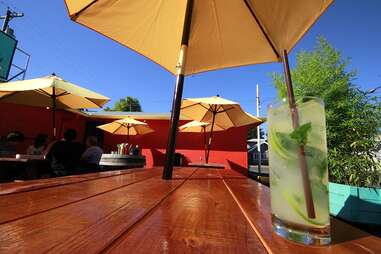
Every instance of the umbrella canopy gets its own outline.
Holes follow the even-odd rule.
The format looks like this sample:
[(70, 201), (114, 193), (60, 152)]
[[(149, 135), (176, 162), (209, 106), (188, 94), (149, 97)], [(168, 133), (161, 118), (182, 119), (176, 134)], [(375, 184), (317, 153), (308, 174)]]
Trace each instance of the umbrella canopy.
[(110, 123), (98, 126), (96, 127), (110, 133), (118, 135), (126, 135), (127, 137), (127, 142), (128, 144), (130, 134), (131, 135), (142, 135), (153, 132), (153, 130), (149, 127), (148, 127), (146, 123), (139, 121), (129, 117), (126, 118), (114, 121)]
[(0, 101), (34, 106), (51, 107), (52, 105), (52, 97), (56, 97), (56, 108), (70, 108), (74, 109), (89, 108), (97, 108), (101, 107), (110, 100), (109, 98), (97, 93), (66, 81), (55, 75), (51, 75), (45, 77), (27, 80), (11, 82), (0, 84)]
[(253, 125), (257, 126), (263, 122), (260, 118), (255, 117), (247, 113), (240, 107), (239, 103), (229, 100), (223, 98), (218, 96), (212, 96), (214, 97), (199, 98), (195, 98), (183, 99), (181, 107), (181, 114), (197, 121), (203, 122), (214, 123), (222, 128), (227, 129), (233, 127), (238, 127), (248, 125)]
[(209, 132), (214, 131), (212, 132), (220, 131), (224, 131), (225, 129), (216, 124), (214, 124), (213, 129), (212, 131), (212, 124), (207, 122), (192, 121), (179, 127), (179, 131), (182, 132), (186, 132), (203, 133), (204, 142), (205, 158), (205, 162), (207, 162), (208, 158), (208, 149), (209, 147), (207, 143), (207, 134), (205, 133)]
[[(192, 121), (179, 127), (179, 131), (182, 132), (192, 132), (197, 133), (204, 132), (210, 132), (211, 128), (211, 123), (206, 122)], [(220, 125), (215, 124), (213, 130), (214, 131), (222, 131), (226, 129), (219, 126)]]
[(92, 108), (99, 108), (109, 101), (109, 98), (74, 84), (66, 81), (54, 74), (49, 76), (34, 79), (11, 82), (0, 84), (0, 102), (13, 103), (33, 106), (48, 107), (52, 107), (53, 119), (53, 136), (56, 137), (55, 120), (55, 111), (57, 107), (62, 109), (69, 108), (73, 109)]
[[(223, 1), (201, 0), (194, 0), (191, 21), (187, 59), (184, 74), (188, 75), (216, 69), (238, 66), (278, 61), (283, 50), (290, 51), (311, 26), (334, 0), (227, 0)], [(101, 1), (87, 0), (65, 0), (70, 18), (74, 21), (92, 29), (138, 52), (160, 65), (172, 73), (176, 75), (179, 56), (179, 52), (182, 41), (184, 23), (186, 16), (187, 0), (143, 0), (123, 1), (105, 0)]]
[(223, 129), (227, 129), (233, 127), (237, 127), (249, 125), (255, 125), (257, 126), (262, 123), (262, 120), (256, 117), (250, 115), (244, 111), (242, 109), (238, 103), (236, 102), (225, 99), (218, 96), (211, 97), (201, 98), (184, 99), (182, 103), (181, 110), (181, 114), (186, 116), (197, 121), (210, 123), (210, 130), (209, 141), (207, 146), (206, 163), (208, 163), (212, 139), (213, 132), (216, 125)]
[[(288, 53), (323, 13), (334, 0), (222, 0), (218, 1), (210, 0), (118, 0), (65, 0), (68, 12), (71, 19), (104, 35), (132, 49), (154, 61), (177, 76), (172, 107), (171, 123), (166, 152), (167, 159), (163, 172), (163, 179), (171, 179), (173, 169), (176, 138), (185, 75), (193, 74), (205, 71), (238, 66), (278, 61), (283, 60), (289, 105), (294, 129), (299, 126), (298, 113), (295, 102), (288, 59)], [(308, 178), (307, 163), (301, 147), (299, 155), (308, 214), (308, 218), (315, 218), (310, 183)]]

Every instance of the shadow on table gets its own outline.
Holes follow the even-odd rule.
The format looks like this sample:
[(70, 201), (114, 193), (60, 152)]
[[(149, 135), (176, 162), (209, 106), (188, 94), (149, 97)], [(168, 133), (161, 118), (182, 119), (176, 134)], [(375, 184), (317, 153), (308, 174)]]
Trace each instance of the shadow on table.
[(338, 244), (358, 239), (369, 236), (368, 233), (365, 232), (358, 229), (354, 229), (353, 226), (350, 225), (340, 220), (335, 218), (331, 218), (331, 230), (332, 244)]
[(236, 164), (237, 163), (230, 161), (232, 160), (227, 160), (229, 164), (229, 168), (235, 171), (240, 174), (245, 175), (243, 176), (248, 176), (248, 169), (244, 167), (240, 166), (242, 165)]
[(358, 196), (351, 195), (346, 199), (343, 207), (342, 207), (337, 215), (339, 218), (356, 223), (373, 224), (380, 224), (381, 220), (381, 204), (377, 203), (374, 202), (380, 202), (376, 198), (373, 203), (363, 198), (359, 198), (359, 193)]
[(348, 222), (345, 222), (339, 219), (335, 218), (331, 218), (331, 230), (332, 244), (338, 244), (346, 242), (348, 242), (360, 239), (365, 237), (369, 237), (371, 235), (374, 237), (381, 238), (381, 236), (380, 231), (374, 230), (367, 230), (367, 225), (355, 224)]
[(338, 220), (341, 220), (352, 225), (353, 226), (362, 230), (379, 238), (381, 238), (381, 225), (372, 224), (372, 221), (377, 221), (379, 222), (381, 214), (381, 204), (372, 203), (352, 195), (347, 198), (343, 207), (342, 207), (337, 215)]

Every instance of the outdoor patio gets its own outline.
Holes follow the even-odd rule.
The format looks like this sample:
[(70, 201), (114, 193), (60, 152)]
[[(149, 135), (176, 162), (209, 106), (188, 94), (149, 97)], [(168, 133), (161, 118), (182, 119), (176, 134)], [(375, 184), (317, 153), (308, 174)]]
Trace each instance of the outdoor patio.
[(17, 183), (2, 184), (0, 188), (0, 206), (4, 208), (0, 210), (0, 252), (15, 253), (203, 253), (381, 253), (381, 240), (336, 219), (331, 221), (333, 243), (327, 247), (312, 247), (299, 245), (283, 239), (272, 232), (269, 188), (231, 170), (223, 169), (189, 168), (175, 168), (172, 180), (161, 180), (161, 168), (152, 168), (106, 172)]
[(165, 0), (111, 1), (83, 0), (45, 1), (41, 2), (0, 0), (0, 195), (0, 253), (194, 253), (343, 254), (379, 254), (381, 250), (381, 117), (380, 51), (381, 31), (377, 21), (381, 3), (340, 0), (283, 1), (279, 0)]

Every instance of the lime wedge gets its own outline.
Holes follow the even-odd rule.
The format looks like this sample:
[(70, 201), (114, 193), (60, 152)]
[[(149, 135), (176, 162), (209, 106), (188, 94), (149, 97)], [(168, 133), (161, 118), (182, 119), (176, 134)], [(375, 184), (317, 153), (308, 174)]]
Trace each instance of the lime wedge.
[(296, 152), (295, 154), (296, 144), (291, 138), (289, 138), (287, 134), (276, 132), (270, 128), (269, 131), (269, 142), (272, 149), (275, 152), (282, 158), (286, 160), (292, 160), (296, 158)]
[(305, 221), (313, 225), (318, 226), (325, 226), (325, 223), (317, 221), (315, 220), (317, 219), (312, 219), (308, 218), (308, 216), (304, 214), (300, 208), (298, 203), (294, 197), (289, 193), (286, 191), (285, 190), (282, 194), (288, 203), (297, 214)]

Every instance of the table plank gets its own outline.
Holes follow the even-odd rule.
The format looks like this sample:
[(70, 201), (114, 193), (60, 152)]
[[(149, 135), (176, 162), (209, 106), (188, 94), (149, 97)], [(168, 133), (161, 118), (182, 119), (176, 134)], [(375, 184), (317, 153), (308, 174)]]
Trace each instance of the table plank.
[[(153, 188), (149, 190), (142, 190), (148, 193), (155, 192), (135, 200), (132, 201), (106, 218), (102, 220), (66, 239), (48, 251), (50, 253), (76, 253), (80, 254), (85, 253), (97, 253), (101, 252), (105, 249), (122, 235), (146, 216), (149, 216), (150, 212), (182, 184), (186, 179), (182, 179), (178, 181), (167, 181), (157, 178), (155, 183), (150, 183), (147, 180), (147, 186), (151, 185), (155, 187), (159, 184), (162, 185), (168, 185), (169, 188), (166, 192), (159, 195), (158, 189)], [(144, 200), (144, 205), (141, 204), (142, 200)]]
[(362, 231), (336, 219), (331, 219), (332, 235), (333, 243), (325, 247), (310, 247), (294, 243), (276, 235), (272, 230), (271, 223), (271, 212), (269, 188), (261, 184), (249, 179), (227, 179), (225, 182), (232, 192), (243, 209), (260, 236), (269, 253), (278, 253), (291, 254), (298, 253), (321, 254), (350, 254), (355, 253), (359, 254), (364, 253), (381, 253), (381, 239)]
[[(198, 180), (196, 179), (189, 179), (179, 188), (157, 207), (151, 215), (146, 217), (129, 232), (123, 236), (108, 249), (105, 253), (123, 253), (127, 251), (131, 253), (240, 253), (267, 253), (252, 229), (245, 219), (224, 185), (221, 180), (211, 179)], [(199, 176), (204, 173), (197, 173), (205, 169), (199, 169), (195, 174)]]
[(137, 168), (135, 169), (131, 169), (111, 171), (84, 174), (78, 175), (74, 175), (59, 177), (44, 179), (31, 180), (22, 182), (16, 182), (6, 183), (0, 184), (0, 195), (5, 195), (15, 193), (28, 191), (58, 186), (90, 180), (105, 177), (109, 177), (117, 175), (125, 174), (133, 172), (142, 171), (145, 169), (141, 168)]
[(82, 181), (70, 184), (71, 185), (62, 185), (43, 189), (0, 196), (0, 218), (0, 224), (32, 215), (83, 200), (96, 195), (100, 195), (108, 191), (114, 190), (143, 180), (155, 176), (161, 175), (161, 171), (152, 169), (150, 170), (131, 172), (127, 174), (116, 175), (111, 177), (93, 179), (90, 181)]
[(199, 168), (198, 169), (191, 177), (191, 179), (222, 179), (220, 172), (218, 172), (222, 169)]
[[(172, 178), (172, 180), (185, 179), (189, 178), (192, 175), (197, 171), (197, 168), (193, 167), (175, 167), (173, 171)], [(162, 168), (160, 168), (161, 170), (162, 172)]]
[(222, 169), (224, 170), (220, 170), (219, 172), (222, 178), (226, 179), (230, 179), (232, 178), (237, 179), (235, 178), (242, 179), (247, 179), (247, 176), (244, 175), (236, 171), (229, 169)]
[[(333, 244), (326, 247), (315, 247), (303, 246), (286, 240), (272, 233), (269, 189), (264, 186), (249, 179), (244, 178), (236, 172), (228, 170), (185, 168), (176, 168), (173, 173), (174, 180), (161, 180), (162, 168), (156, 168), (156, 175), (150, 176), (150, 170), (136, 171), (132, 174), (116, 174), (107, 176), (92, 174), (85, 175), (83, 179), (69, 180), (58, 186), (50, 186), (48, 181), (58, 179), (47, 179), (44, 186), (36, 190), (26, 189), (22, 192), (9, 193), (0, 196), (0, 222), (4, 215), (8, 218), (0, 226), (0, 253), (39, 253), (43, 252), (58, 253), (97, 253), (101, 252), (118, 253), (153, 253), (162, 252), (185, 253), (301, 253), (321, 254), (364, 253), (381, 253), (381, 240), (340, 221), (332, 219)], [(26, 216), (19, 217), (24, 209)], [(16, 212), (16, 217), (12, 217), (12, 212)], [(4, 206), (8, 212), (3, 212)], [(44, 205), (44, 196), (47, 201)]]
[[(30, 253), (39, 253), (49, 251), (53, 253), (61, 252), (70, 253), (95, 253), (104, 248), (120, 234), (126, 230), (154, 207), (174, 189), (180, 185), (183, 181), (167, 181), (163, 180), (158, 176), (115, 190), (78, 202), (52, 210), (0, 225), (0, 252), (15, 253), (19, 252)], [(189, 170), (189, 175), (193, 172)]]
[(3, 162), (10, 162), (21, 163), (25, 163), (29, 160), (27, 159), (23, 159), (12, 157), (0, 157), (0, 163)]

